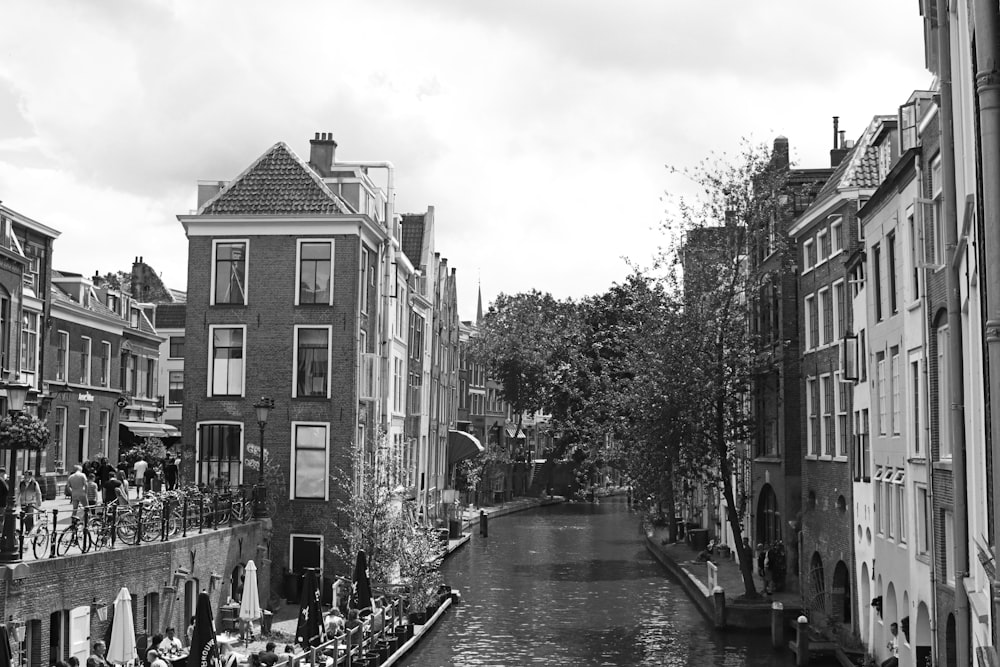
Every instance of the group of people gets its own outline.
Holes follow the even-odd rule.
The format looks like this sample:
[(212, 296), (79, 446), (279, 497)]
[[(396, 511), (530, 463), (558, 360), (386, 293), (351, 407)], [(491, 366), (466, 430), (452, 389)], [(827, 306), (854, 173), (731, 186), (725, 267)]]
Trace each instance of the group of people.
[(784, 590), (787, 569), (785, 548), (782, 541), (779, 540), (773, 543), (757, 544), (756, 557), (758, 575), (763, 579), (765, 595)]

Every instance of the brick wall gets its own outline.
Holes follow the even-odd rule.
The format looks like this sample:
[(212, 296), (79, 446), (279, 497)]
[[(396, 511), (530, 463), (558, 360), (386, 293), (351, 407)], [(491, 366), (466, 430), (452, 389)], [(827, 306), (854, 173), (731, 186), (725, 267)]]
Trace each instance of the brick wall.
[[(29, 667), (39, 667), (67, 657), (65, 643), (61, 655), (52, 655), (52, 613), (62, 614), (79, 607), (91, 607), (89, 644), (106, 637), (114, 614), (108, 613), (108, 621), (100, 621), (94, 603), (111, 606), (121, 587), (126, 587), (135, 598), (135, 622), (138, 635), (142, 634), (147, 623), (145, 599), (153, 593), (158, 603), (151, 611), (159, 620), (153, 632), (161, 632), (168, 625), (175, 626), (181, 636), (188, 624), (185, 602), (185, 584), (191, 581), (193, 590), (209, 590), (215, 611), (228, 599), (231, 590), (229, 580), (234, 569), (252, 559), (258, 567), (258, 578), (262, 607), (268, 608), (270, 564), (266, 547), (271, 527), (269, 521), (256, 521), (163, 542), (9, 565), (0, 571), (0, 616), (28, 624), (31, 659)], [(180, 568), (186, 569), (188, 574), (175, 580), (172, 574)], [(166, 616), (168, 598), (172, 598), (172, 612)], [(222, 575), (213, 581), (212, 574)]]

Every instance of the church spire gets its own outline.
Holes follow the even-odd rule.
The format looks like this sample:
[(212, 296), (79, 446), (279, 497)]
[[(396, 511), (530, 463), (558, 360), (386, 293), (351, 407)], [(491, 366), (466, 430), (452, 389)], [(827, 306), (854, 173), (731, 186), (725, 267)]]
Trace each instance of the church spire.
[(481, 287), (481, 281), (478, 285), (478, 296), (477, 305), (476, 326), (482, 326), (483, 314), (482, 298)]

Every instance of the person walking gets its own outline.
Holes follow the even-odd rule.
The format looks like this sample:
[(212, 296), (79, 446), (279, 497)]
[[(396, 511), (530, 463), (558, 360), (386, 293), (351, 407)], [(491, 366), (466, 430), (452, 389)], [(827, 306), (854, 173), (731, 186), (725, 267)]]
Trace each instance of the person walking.
[(166, 490), (171, 491), (175, 489), (177, 484), (178, 468), (178, 459), (171, 450), (167, 450), (163, 465), (163, 473), (166, 486)]
[(86, 494), (87, 476), (83, 473), (81, 465), (77, 464), (74, 467), (74, 471), (67, 480), (66, 484), (70, 494), (70, 498), (72, 505), (72, 519), (75, 524), (78, 520), (78, 510), (81, 504), (86, 505), (87, 499)]
[(86, 667), (110, 667), (110, 664), (105, 657), (106, 651), (106, 645), (104, 641), (98, 641), (93, 644), (93, 654), (87, 658)]
[(133, 468), (133, 478), (137, 493), (137, 498), (142, 496), (143, 490), (145, 483), (145, 474), (149, 464), (144, 458), (141, 457), (135, 461)]
[(23, 530), (25, 534), (29, 533), (33, 528), (35, 521), (35, 514), (41, 506), (42, 500), (42, 493), (40, 487), (31, 470), (28, 469), (23, 472), (23, 481), (18, 496), (18, 500), (23, 516), (22, 522)]

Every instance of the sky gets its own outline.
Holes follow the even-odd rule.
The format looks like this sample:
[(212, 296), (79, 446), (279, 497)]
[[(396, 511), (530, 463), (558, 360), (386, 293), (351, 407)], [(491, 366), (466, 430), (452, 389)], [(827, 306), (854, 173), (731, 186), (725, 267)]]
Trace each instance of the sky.
[(128, 269), (137, 255), (159, 272), (167, 287), (186, 290), (187, 239), (176, 216), (195, 209), (197, 180), (230, 180), (279, 140), (306, 159), (314, 132), (331, 132), (341, 161), (391, 161), (395, 167), (398, 213), (435, 209), (437, 251), (457, 270), (460, 316), (473, 319), (480, 285), (485, 307), (500, 293), (542, 290), (562, 298), (599, 294), (628, 275), (630, 265), (649, 266), (658, 248), (672, 242), (659, 229), (671, 209), (669, 195), (690, 195), (693, 186), (665, 168), (693, 166), (711, 154), (738, 150), (740, 139), (769, 143), (778, 135), (789, 137), (792, 159), (800, 167), (828, 167), (834, 114), (848, 138), (858, 138), (874, 114), (894, 113), (914, 89), (928, 89), (933, 79), (924, 68), (922, 21), (914, 0), (841, 0), (837, 3), (796, 0), (367, 0), (363, 2), (239, 0), (6, 0), (0, 28), (0, 202), (61, 232), (54, 251), (54, 268), (88, 275)]

